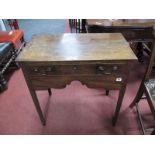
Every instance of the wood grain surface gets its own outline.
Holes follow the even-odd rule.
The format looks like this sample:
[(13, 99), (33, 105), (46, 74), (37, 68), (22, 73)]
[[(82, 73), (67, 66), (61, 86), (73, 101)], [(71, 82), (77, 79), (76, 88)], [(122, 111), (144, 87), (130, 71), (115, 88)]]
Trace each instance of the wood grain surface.
[(113, 33), (96, 33), (94, 34), (71, 34), (49, 35), (37, 35), (33, 36), (29, 43), (28, 43), (24, 49), (19, 55), (16, 60), (18, 61), (22, 61), (26, 62), (29, 61), (33, 62), (40, 61), (90, 61), (96, 60), (94, 61), (103, 60), (135, 60), (137, 59), (135, 55), (122, 35), (119, 33), (111, 34)]

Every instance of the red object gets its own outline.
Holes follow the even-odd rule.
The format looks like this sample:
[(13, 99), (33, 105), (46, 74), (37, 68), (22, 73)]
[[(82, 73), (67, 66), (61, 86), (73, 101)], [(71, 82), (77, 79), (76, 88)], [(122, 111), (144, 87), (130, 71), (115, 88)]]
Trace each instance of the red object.
[(21, 46), (23, 35), (24, 35), (22, 30), (20, 29), (16, 30), (6, 31), (0, 31), (0, 42), (8, 42), (6, 41), (11, 42), (14, 44), (15, 48), (17, 48), (17, 49)]

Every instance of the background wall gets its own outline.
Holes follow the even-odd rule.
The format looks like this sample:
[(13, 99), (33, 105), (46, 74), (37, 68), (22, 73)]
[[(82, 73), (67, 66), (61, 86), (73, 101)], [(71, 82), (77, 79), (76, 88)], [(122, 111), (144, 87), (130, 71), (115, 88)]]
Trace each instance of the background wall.
[(2, 19), (0, 19), (0, 30), (4, 30), (5, 32), (6, 28), (5, 25)]

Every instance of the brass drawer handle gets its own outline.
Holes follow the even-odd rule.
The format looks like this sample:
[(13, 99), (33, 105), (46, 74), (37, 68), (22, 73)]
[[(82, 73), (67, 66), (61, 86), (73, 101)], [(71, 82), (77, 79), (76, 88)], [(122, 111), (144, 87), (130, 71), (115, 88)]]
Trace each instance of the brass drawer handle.
[(42, 68), (41, 73), (40, 71), (41, 75), (49, 75), (47, 74), (52, 73), (56, 71), (56, 70), (55, 66), (51, 66), (51, 67)]
[(104, 71), (105, 70), (103, 66), (98, 66), (98, 70), (100, 71)]
[(34, 72), (38, 72), (40, 70), (38, 68), (34, 68), (33, 70)]
[(46, 71), (45, 70), (41, 70), (40, 73), (42, 75), (46, 75)]
[(52, 71), (52, 67), (47, 67), (46, 70), (47, 72), (51, 72)]
[(79, 67), (75, 66), (74, 65), (73, 70), (77, 70), (78, 68)]
[(110, 75), (112, 73), (105, 68), (106, 67), (108, 66), (98, 66), (98, 68), (97, 69), (102, 72), (102, 73), (106, 75)]
[(48, 66), (43, 68), (42, 67), (41, 72), (43, 72), (48, 73), (53, 72), (57, 71), (56, 70), (55, 66)]
[(45, 76), (47, 74), (45, 73), (41, 73), (42, 76)]
[(47, 75), (52, 74), (50, 73), (55, 73), (56, 71), (56, 70), (55, 66), (42, 66), (36, 67), (38, 66), (34, 67), (33, 67), (31, 71), (32, 72), (35, 74), (44, 76)]
[(113, 70), (116, 70), (114, 71), (118, 70), (118, 66), (113, 66)]
[(108, 75), (112, 74), (109, 72), (104, 72), (104, 74)]

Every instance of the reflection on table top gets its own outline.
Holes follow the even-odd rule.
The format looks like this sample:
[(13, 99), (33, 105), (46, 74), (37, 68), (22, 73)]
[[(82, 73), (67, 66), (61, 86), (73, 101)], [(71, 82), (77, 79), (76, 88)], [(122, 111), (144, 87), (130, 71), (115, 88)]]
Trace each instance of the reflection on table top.
[(83, 34), (70, 34), (48, 35), (35, 35), (26, 46), (24, 50), (20, 53), (17, 59), (17, 61), (38, 61), (36, 62), (45, 61), (53, 61), (51, 62), (58, 61), (88, 61), (109, 60), (135, 60), (137, 59), (135, 55), (124, 38), (120, 33), (105, 33), (107, 34), (100, 33), (90, 34), (87, 33)]
[(110, 26), (145, 26), (143, 27), (148, 26), (155, 26), (155, 19), (88, 19), (87, 22), (88, 25), (95, 25)]

